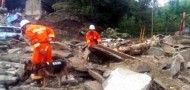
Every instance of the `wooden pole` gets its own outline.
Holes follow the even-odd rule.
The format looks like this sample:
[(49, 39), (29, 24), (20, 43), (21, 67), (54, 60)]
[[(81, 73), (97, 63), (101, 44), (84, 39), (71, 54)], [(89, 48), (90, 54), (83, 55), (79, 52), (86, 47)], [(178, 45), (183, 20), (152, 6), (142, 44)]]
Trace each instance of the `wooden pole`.
[(151, 36), (153, 36), (153, 30), (154, 26), (153, 23), (154, 25), (153, 21), (154, 22), (153, 18), (154, 8), (154, 0), (152, 0), (152, 25), (151, 32)]

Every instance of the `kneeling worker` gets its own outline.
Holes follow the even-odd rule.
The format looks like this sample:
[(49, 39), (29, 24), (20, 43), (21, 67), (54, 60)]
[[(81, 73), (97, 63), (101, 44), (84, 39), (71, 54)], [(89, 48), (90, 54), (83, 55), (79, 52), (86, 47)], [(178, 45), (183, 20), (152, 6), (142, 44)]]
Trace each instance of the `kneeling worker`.
[(99, 33), (95, 30), (95, 26), (94, 25), (90, 25), (89, 28), (89, 30), (86, 34), (86, 41), (89, 47), (90, 46), (96, 46), (98, 43), (99, 41), (100, 43), (101, 39)]

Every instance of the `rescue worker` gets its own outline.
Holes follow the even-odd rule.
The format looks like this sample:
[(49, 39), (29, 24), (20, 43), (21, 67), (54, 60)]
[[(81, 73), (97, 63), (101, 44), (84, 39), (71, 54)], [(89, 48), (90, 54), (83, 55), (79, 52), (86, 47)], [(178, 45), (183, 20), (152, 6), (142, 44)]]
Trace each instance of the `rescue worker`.
[[(52, 47), (50, 43), (52, 43), (54, 41), (55, 37), (54, 31), (51, 28), (40, 25), (36, 25), (31, 23), (30, 21), (26, 20), (22, 20), (20, 23), (20, 27), (21, 27), (23, 31), (23, 35), (24, 33), (27, 38), (28, 38), (32, 45), (33, 45), (34, 49), (32, 57), (32, 63), (35, 65), (41, 64), (43, 62), (52, 62)], [(34, 74), (31, 75), (32, 79), (37, 80), (42, 78), (38, 75), (37, 70), (34, 70)]]
[(89, 28), (89, 30), (86, 34), (86, 41), (89, 47), (90, 46), (96, 46), (98, 43), (99, 41), (100, 43), (101, 39), (99, 33), (95, 31), (95, 26), (94, 25), (90, 25)]

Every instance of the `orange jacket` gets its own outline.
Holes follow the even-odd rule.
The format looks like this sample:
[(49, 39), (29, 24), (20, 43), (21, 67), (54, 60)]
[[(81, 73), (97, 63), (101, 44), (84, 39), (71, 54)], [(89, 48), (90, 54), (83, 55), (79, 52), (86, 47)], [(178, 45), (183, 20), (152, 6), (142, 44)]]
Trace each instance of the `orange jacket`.
[(99, 33), (94, 30), (91, 30), (87, 32), (86, 35), (86, 40), (88, 45), (93, 46), (98, 44), (98, 41), (102, 40), (101, 39), (99, 34), (97, 34)]
[(41, 45), (39, 44), (41, 43), (48, 43), (48, 38), (51, 38), (53, 41), (55, 37), (54, 31), (50, 28), (40, 25), (29, 25), (26, 30), (25, 32), (28, 39), (31, 41), (32, 45), (34, 45), (35, 48)]

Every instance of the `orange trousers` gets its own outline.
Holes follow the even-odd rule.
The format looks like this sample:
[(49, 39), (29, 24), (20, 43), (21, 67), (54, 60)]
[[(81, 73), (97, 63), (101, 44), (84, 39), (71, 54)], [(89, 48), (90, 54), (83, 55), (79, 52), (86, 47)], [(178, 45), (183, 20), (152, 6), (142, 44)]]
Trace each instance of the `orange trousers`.
[[(42, 62), (52, 62), (52, 46), (48, 43), (40, 43), (40, 46), (34, 49), (32, 57), (32, 63), (34, 64), (38, 64)], [(40, 50), (43, 49), (45, 50), (45, 53), (44, 54), (40, 53)]]

